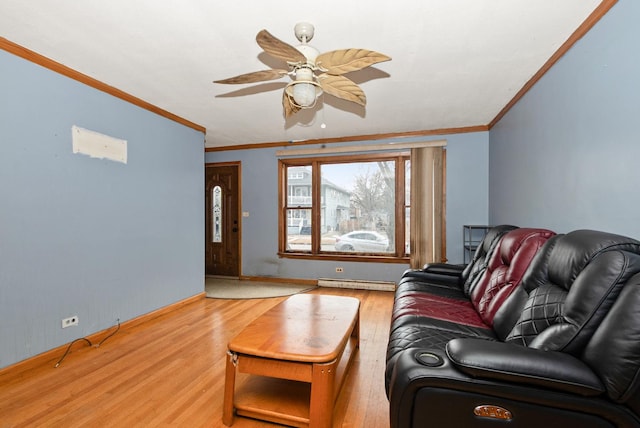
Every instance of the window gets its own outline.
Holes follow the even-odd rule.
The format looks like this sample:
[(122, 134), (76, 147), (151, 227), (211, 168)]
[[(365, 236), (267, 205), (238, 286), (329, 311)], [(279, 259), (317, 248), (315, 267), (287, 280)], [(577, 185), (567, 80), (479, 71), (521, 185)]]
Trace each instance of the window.
[(410, 157), (408, 152), (296, 159), (280, 159), (279, 164), (281, 182), (280, 193), (280, 253), (294, 255), (357, 257), (407, 257), (409, 248), (410, 179), (407, 175), (410, 171)]

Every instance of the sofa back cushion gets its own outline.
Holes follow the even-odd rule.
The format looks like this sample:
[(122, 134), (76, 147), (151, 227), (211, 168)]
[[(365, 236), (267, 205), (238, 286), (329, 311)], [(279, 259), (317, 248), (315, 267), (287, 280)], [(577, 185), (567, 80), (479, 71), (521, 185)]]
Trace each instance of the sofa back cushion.
[(507, 225), (499, 225), (493, 227), (487, 231), (482, 241), (476, 250), (472, 259), (462, 272), (461, 277), (464, 292), (468, 296), (472, 287), (485, 271), (489, 260), (500, 240), (504, 234), (511, 230), (517, 229), (517, 226)]
[(522, 282), (522, 288), (528, 296), (516, 323), (505, 340), (541, 349), (567, 352), (579, 356), (618, 297), (624, 285), (635, 273), (640, 272), (640, 241), (622, 236), (590, 230), (577, 230), (560, 237), (551, 245), (546, 248), (547, 253), (540, 256), (540, 260), (546, 262), (546, 269), (533, 263)]
[(548, 229), (520, 228), (504, 234), (488, 262), (485, 272), (470, 291), (471, 301), (482, 319), (487, 325), (492, 326), (495, 314), (500, 307), (519, 285), (523, 276), (530, 264), (533, 258), (547, 240), (556, 234)]

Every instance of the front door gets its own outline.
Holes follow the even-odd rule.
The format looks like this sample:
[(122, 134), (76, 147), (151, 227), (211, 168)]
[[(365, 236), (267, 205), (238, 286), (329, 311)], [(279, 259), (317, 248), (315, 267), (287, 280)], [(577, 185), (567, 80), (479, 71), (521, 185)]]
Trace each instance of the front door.
[(239, 163), (231, 164), (211, 164), (205, 165), (205, 207), (206, 211), (205, 218), (205, 241), (206, 245), (205, 256), (205, 274), (238, 277), (240, 273), (240, 258), (239, 254), (240, 242), (239, 205)]

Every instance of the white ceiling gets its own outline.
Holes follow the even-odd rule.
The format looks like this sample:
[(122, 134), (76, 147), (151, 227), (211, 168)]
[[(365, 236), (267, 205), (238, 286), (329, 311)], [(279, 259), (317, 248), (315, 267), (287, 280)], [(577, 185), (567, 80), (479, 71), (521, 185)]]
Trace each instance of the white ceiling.
[[(355, 0), (291, 1), (257, 0), (214, 1), (210, 0), (1, 0), (0, 5), (0, 36), (206, 128), (206, 146), (214, 147), (233, 145), (478, 126), (489, 124), (510, 100), (598, 6), (601, 0)], [(293, 46), (298, 43), (293, 32), (294, 25), (304, 20), (315, 25), (315, 36), (310, 44), (322, 52), (345, 48), (366, 48), (388, 55), (393, 59), (347, 76), (359, 84), (367, 96), (367, 109), (325, 94), (317, 111), (302, 111), (286, 121), (282, 115), (281, 90), (288, 79), (248, 85), (220, 85), (211, 81), (269, 68), (286, 68), (285, 64), (266, 55), (254, 40), (261, 28)]]

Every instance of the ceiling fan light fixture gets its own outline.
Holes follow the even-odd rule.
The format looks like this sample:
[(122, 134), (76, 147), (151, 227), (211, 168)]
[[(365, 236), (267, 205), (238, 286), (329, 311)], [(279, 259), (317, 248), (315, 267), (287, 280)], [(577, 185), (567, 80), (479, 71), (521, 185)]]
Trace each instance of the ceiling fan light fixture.
[(298, 106), (305, 108), (311, 107), (315, 104), (316, 98), (316, 91), (313, 85), (308, 83), (299, 83), (292, 85), (292, 95), (295, 102)]
[(317, 99), (322, 92), (320, 85), (315, 80), (315, 76), (313, 72), (310, 68), (302, 67), (295, 70), (295, 76), (296, 80), (288, 84), (285, 89), (286, 93), (290, 96), (295, 106), (301, 108), (312, 108), (316, 103)]

